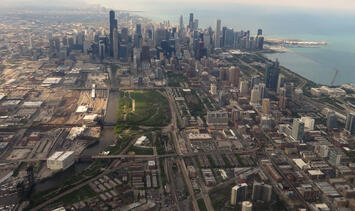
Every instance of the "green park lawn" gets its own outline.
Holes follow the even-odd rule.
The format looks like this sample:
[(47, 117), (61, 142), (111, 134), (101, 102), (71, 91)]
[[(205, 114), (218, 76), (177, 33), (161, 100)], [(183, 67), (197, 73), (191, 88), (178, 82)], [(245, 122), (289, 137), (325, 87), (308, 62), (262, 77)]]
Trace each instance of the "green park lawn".
[[(163, 126), (167, 125), (170, 121), (171, 117), (169, 104), (166, 98), (158, 92), (153, 90), (134, 90), (130, 91), (121, 92), (121, 95), (119, 99), (118, 118), (118, 123), (127, 125), (132, 126)], [(135, 105), (133, 111), (133, 104)], [(135, 103), (132, 102), (134, 99)]]

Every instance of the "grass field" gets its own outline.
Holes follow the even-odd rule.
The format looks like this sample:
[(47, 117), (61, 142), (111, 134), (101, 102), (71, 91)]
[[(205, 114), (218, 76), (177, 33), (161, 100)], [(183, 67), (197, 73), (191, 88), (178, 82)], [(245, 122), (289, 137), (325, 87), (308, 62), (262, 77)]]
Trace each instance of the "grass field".
[(167, 125), (170, 121), (171, 117), (170, 111), (169, 104), (166, 98), (156, 91), (137, 90), (131, 91), (121, 92), (121, 97), (119, 98), (118, 121), (119, 124), (124, 124), (130, 126), (139, 126), (137, 125), (146, 126), (163, 126)]
[(121, 152), (124, 148), (130, 144), (130, 142), (139, 132), (136, 128), (130, 127), (132, 128), (128, 128), (124, 126), (118, 125), (116, 125), (115, 130), (116, 134), (118, 135), (116, 143), (114, 146), (109, 146), (106, 150), (110, 151), (110, 154), (116, 154)]

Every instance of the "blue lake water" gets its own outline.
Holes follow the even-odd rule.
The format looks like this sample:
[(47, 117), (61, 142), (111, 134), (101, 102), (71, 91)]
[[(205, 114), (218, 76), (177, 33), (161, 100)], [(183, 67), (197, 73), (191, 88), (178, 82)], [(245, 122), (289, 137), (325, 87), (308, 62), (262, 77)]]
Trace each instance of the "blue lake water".
[[(302, 36), (297, 36), (297, 38), (307, 40), (326, 41), (329, 45), (316, 48), (289, 48), (289, 51), (285, 53), (267, 54), (265, 55), (270, 59), (279, 59), (282, 65), (299, 74), (318, 83), (326, 84), (330, 84), (334, 76), (337, 68), (339, 71), (334, 83), (336, 85), (347, 83), (355, 83), (355, 53), (353, 37), (352, 36), (346, 37), (336, 40), (334, 35), (316, 37), (313, 35), (306, 35)], [(297, 35), (289, 36), (290, 37), (294, 37)]]

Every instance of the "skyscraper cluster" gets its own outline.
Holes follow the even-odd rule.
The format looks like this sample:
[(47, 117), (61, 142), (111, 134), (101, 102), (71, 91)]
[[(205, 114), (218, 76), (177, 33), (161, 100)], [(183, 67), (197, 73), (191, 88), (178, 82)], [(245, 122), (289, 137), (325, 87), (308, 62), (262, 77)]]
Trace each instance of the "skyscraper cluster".
[(217, 20), (216, 28), (215, 33), (215, 48), (235, 49), (250, 50), (254, 50), (258, 49), (262, 51), (264, 43), (264, 38), (262, 35), (262, 30), (260, 29), (258, 30), (258, 34), (255, 36), (251, 36), (250, 31), (234, 31), (234, 29), (226, 27), (223, 27), (221, 32), (221, 20)]
[[(175, 56), (182, 57), (186, 52), (181, 47), (181, 41), (188, 39), (189, 43), (193, 50), (193, 55), (196, 59), (200, 59), (205, 56), (208, 56), (211, 51), (218, 48), (227, 49), (257, 50), (263, 49), (264, 40), (261, 29), (259, 29), (256, 36), (251, 36), (249, 31), (233, 31), (235, 30), (227, 27), (222, 27), (222, 21), (217, 19), (215, 31), (210, 27), (203, 30), (199, 28), (199, 21), (195, 17), (193, 13), (189, 14), (188, 24), (186, 28), (184, 27), (183, 16), (180, 16), (179, 26), (178, 28), (174, 27), (171, 28), (167, 27), (159, 27), (154, 30), (154, 43), (160, 52), (162, 51), (164, 55), (169, 57), (174, 54)], [(179, 33), (176, 33), (178, 29)]]
[[(187, 26), (184, 25), (184, 19), (181, 15), (178, 25), (172, 25), (168, 22), (157, 24), (147, 24), (143, 25), (139, 22), (130, 26), (119, 26), (115, 11), (111, 10), (108, 17), (109, 29), (108, 36), (105, 31), (96, 30), (92, 28), (76, 34), (68, 36), (62, 38), (49, 36), (50, 52), (54, 57), (67, 58), (72, 50), (80, 50), (85, 54), (89, 54), (92, 58), (101, 60), (109, 58), (118, 61), (126, 62), (131, 61), (134, 67), (134, 72), (138, 72), (149, 64), (151, 58), (161, 59), (166, 58), (187, 59), (192, 57), (198, 60), (202, 58), (207, 57), (216, 49), (232, 49), (255, 50), (263, 48), (263, 41), (262, 30), (259, 29), (256, 36), (251, 36), (249, 31), (236, 31), (227, 27), (222, 27), (222, 20), (217, 20), (215, 31), (212, 27), (204, 29), (199, 28), (199, 20), (195, 18), (194, 14), (190, 12)], [(239, 70), (235, 68), (227, 71), (230, 76), (228, 80), (233, 87), (239, 87)]]

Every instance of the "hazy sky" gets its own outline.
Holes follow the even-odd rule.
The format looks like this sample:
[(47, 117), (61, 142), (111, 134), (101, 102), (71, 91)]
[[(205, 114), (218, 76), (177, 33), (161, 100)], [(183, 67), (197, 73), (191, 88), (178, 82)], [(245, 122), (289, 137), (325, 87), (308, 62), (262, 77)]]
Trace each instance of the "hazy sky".
[(68, 6), (72, 6), (76, 7), (82, 5), (86, 3), (91, 4), (99, 4), (103, 6), (116, 9), (127, 10), (146, 10), (144, 9), (153, 5), (162, 4), (176, 4), (176, 6), (187, 5), (193, 3), (193, 5), (200, 4), (202, 5), (227, 3), (226, 5), (230, 4), (259, 5), (279, 6), (283, 7), (302, 8), (314, 9), (339, 10), (346, 10), (355, 11), (355, 0), (0, 0), (0, 4), (3, 6), (27, 6), (25, 5), (34, 6), (39, 5), (43, 6), (48, 5), (48, 6), (55, 5)]
[(95, 3), (99, 3), (106, 6), (114, 7), (119, 5), (128, 9), (134, 9), (139, 7), (139, 9), (144, 9), (144, 5), (152, 3), (161, 3), (165, 4), (169, 2), (178, 4), (195, 2), (196, 3), (217, 3), (240, 4), (246, 4), (269, 5), (276, 6), (297, 7), (310, 8), (333, 9), (340, 9), (351, 10), (355, 11), (355, 0), (86, 0), (86, 1)]

